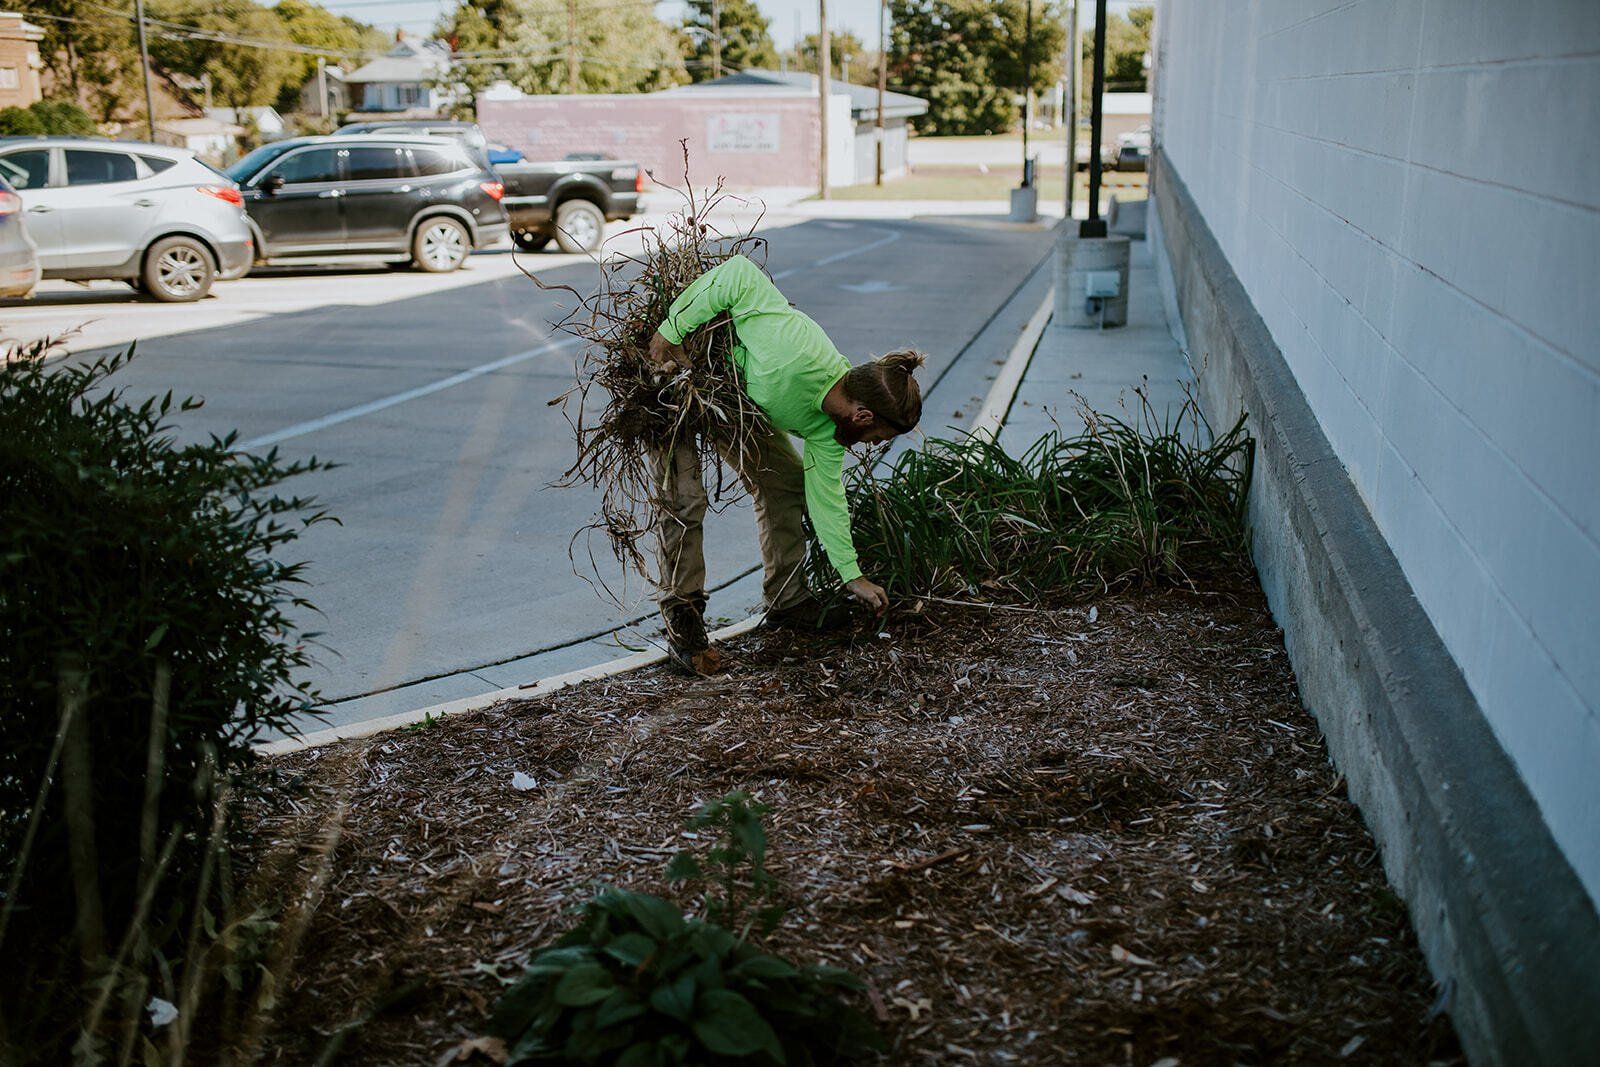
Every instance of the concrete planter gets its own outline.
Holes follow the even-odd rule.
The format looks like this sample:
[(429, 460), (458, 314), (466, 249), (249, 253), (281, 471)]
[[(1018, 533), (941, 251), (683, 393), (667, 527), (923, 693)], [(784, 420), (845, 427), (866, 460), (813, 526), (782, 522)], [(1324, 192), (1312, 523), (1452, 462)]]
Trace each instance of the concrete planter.
[[(1129, 237), (1117, 235), (1101, 238), (1081, 238), (1065, 230), (1057, 240), (1055, 325), (1084, 328), (1125, 326), (1128, 316), (1128, 279), (1130, 248)], [(1114, 295), (1099, 295), (1107, 292), (1111, 274), (1115, 276)]]

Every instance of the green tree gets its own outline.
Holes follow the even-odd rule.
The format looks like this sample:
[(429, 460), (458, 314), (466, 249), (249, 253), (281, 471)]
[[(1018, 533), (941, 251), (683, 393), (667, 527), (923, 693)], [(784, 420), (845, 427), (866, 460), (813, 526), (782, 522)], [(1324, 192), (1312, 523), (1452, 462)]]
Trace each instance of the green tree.
[[(297, 45), (328, 50), (327, 62), (332, 66), (341, 59), (350, 60), (356, 58), (350, 54), (362, 52), (382, 53), (390, 44), (388, 36), (376, 28), (346, 16), (338, 15), (309, 0), (281, 0), (271, 9), (287, 39)], [(313, 54), (289, 54), (287, 72), (276, 104), (280, 111), (298, 110), (300, 89), (316, 75), (318, 58)]]
[(0, 135), (96, 136), (100, 131), (90, 115), (78, 104), (69, 100), (51, 99), (37, 102), (27, 108), (9, 107), (0, 110)]
[(158, 32), (148, 40), (152, 61), (167, 71), (200, 79), (209, 77), (215, 103), (236, 108), (273, 104), (297, 68), (291, 51), (280, 46), (292, 44), (280, 19), (270, 10), (247, 0), (164, 0), (150, 9), (153, 18), (198, 29), (205, 34), (170, 35)]
[(495, 0), (491, 3), (462, 3), (443, 18), (436, 33), (450, 43), (460, 58), (438, 82), (458, 98), (457, 113), (471, 115), (475, 94), (502, 79), (529, 93), (558, 93), (567, 91), (570, 83), (567, 44), (570, 18), (575, 23), (579, 92), (649, 92), (688, 81), (676, 32), (654, 16), (649, 0), (570, 9), (564, 4), (539, 3), (534, 0)]
[[(1108, 92), (1147, 92), (1147, 71), (1143, 63), (1149, 51), (1154, 13), (1153, 7), (1130, 7), (1127, 17), (1114, 13), (1108, 13), (1106, 30), (1105, 85)], [(1087, 93), (1093, 69), (1093, 29), (1085, 28), (1081, 42), (1085, 92)]]
[(100, 121), (109, 122), (133, 109), (142, 113), (142, 88), (137, 77), (128, 76), (140, 68), (132, 20), (109, 13), (105, 5), (89, 0), (31, 0), (26, 9), (45, 33), (39, 47), (52, 93), (77, 101)]
[(685, 57), (690, 78), (697, 82), (709, 80), (714, 76), (713, 59), (718, 22), (721, 34), (721, 60), (724, 75), (747, 69), (777, 69), (778, 52), (770, 34), (770, 20), (761, 14), (753, 0), (715, 0), (715, 10), (713, 0), (688, 0), (687, 9), (682, 26)]
[(1063, 55), (1067, 34), (1060, 4), (1036, 0), (1032, 5), (1032, 80), (1028, 79), (1028, 12), (1025, 0), (1003, 0), (992, 5), (997, 29), (991, 58), (993, 71), (1001, 84), (1020, 94), (1029, 88), (1036, 93), (1047, 93), (1060, 81), (1064, 70)]
[[(986, 134), (1007, 131), (1018, 119), (1017, 97), (1025, 90), (1026, 5), (1024, 0), (892, 0), (889, 76), (896, 89), (929, 99), (929, 113), (913, 121), (922, 134)], [(1042, 0), (1033, 5), (1033, 90), (1046, 91), (1060, 76), (1059, 55), (1066, 37), (1056, 0)]]
[[(830, 57), (832, 78), (863, 84), (876, 83), (877, 71), (876, 63), (877, 53), (869, 51), (857, 35), (849, 30), (830, 34)], [(814, 73), (818, 72), (819, 34), (812, 33), (802, 38), (790, 53), (792, 69)]]

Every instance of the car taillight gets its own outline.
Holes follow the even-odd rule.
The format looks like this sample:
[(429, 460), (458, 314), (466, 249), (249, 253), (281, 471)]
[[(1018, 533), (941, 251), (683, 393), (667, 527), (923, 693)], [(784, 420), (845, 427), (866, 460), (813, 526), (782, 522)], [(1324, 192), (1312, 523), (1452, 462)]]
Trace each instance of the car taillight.
[(243, 206), (243, 197), (237, 188), (230, 186), (198, 186), (197, 191), (213, 197), (236, 206)]
[(0, 191), (0, 217), (6, 216), (20, 212), (22, 208), (22, 200), (17, 194), (6, 191)]
[(644, 191), (645, 177), (643, 169), (636, 171), (634, 187), (636, 193), (641, 193)]
[(484, 181), (480, 183), (480, 188), (488, 195), (492, 198), (497, 201), (501, 200), (505, 191), (504, 183), (497, 181)]

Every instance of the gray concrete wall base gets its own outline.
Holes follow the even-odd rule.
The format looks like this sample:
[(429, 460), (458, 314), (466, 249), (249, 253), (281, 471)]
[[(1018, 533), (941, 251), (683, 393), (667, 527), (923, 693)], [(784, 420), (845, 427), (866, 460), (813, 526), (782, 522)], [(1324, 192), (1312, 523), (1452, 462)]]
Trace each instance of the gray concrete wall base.
[(1244, 410), (1258, 448), (1250, 508), (1255, 562), (1296, 672), (1303, 702), (1319, 721), (1332, 755), (1380, 848), (1388, 878), (1410, 907), (1411, 920), (1471, 1061), (1482, 1064), (1594, 1064), (1600, 1058), (1600, 919), (1479, 707), (1333, 450), (1269, 332), (1178, 174), (1158, 152), (1151, 165), (1157, 223), (1203, 406), (1214, 425), (1228, 425)]

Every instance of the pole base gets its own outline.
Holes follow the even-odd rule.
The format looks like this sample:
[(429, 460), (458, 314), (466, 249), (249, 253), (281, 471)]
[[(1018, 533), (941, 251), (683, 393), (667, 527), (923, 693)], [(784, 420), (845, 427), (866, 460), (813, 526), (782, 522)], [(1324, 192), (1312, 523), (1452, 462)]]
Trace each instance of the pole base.
[(1010, 190), (1010, 204), (1009, 221), (1029, 223), (1037, 220), (1037, 186), (1026, 185)]

